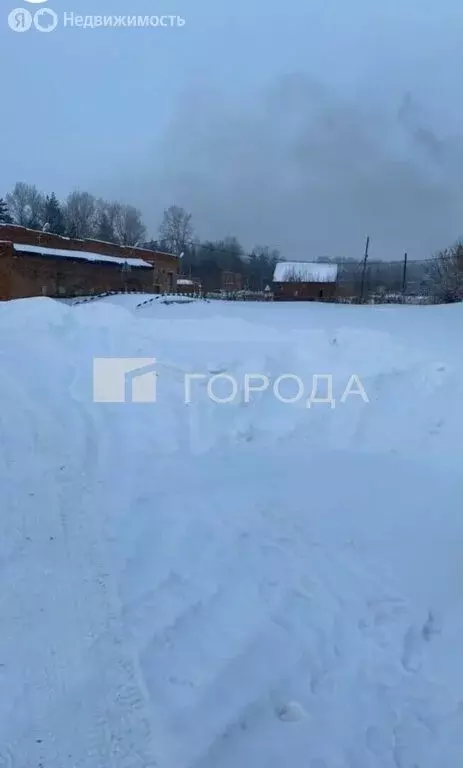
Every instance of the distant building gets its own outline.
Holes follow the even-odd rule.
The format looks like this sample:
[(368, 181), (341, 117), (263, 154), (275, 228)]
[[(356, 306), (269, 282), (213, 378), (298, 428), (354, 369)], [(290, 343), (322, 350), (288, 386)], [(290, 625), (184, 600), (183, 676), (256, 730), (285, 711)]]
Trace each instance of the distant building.
[(200, 295), (202, 290), (201, 282), (199, 279), (190, 277), (179, 276), (176, 281), (177, 291), (179, 293), (195, 295)]
[(338, 266), (336, 264), (288, 261), (276, 263), (273, 280), (274, 301), (323, 300), (335, 298), (337, 291)]
[(226, 292), (234, 292), (241, 291), (243, 287), (242, 274), (229, 271), (222, 271), (221, 276), (221, 289)]
[(38, 296), (63, 297), (118, 291), (162, 292), (174, 290), (179, 260), (174, 255), (137, 247), (125, 246), (93, 240), (78, 240), (14, 225), (0, 224), (0, 300), (5, 300)]

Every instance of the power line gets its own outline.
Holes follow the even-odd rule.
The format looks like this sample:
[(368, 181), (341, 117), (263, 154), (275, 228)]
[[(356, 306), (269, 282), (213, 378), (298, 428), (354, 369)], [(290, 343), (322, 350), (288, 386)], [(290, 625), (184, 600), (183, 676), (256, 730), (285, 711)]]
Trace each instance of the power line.
[[(277, 258), (280, 262), (289, 260), (280, 255), (278, 249), (268, 247), (268, 253), (257, 253), (253, 251), (236, 250), (218, 247), (209, 241), (203, 243), (193, 242), (189, 243), (185, 243), (184, 248), (193, 251), (209, 251), (213, 253), (223, 253), (232, 256), (237, 256), (243, 260), (255, 255), (258, 257), (263, 254), (267, 258)], [(326, 261), (319, 261), (313, 262), (319, 264), (327, 263), (336, 264), (339, 266), (362, 266), (364, 259), (356, 260), (348, 258), (332, 259), (327, 258)], [(382, 259), (372, 259), (368, 257), (368, 267), (379, 265), (401, 266), (403, 263), (403, 257), (397, 260), (393, 259), (386, 260)], [(421, 264), (434, 262), (434, 257), (430, 257), (422, 259), (407, 259), (407, 264)], [(289, 259), (294, 261), (296, 259)]]

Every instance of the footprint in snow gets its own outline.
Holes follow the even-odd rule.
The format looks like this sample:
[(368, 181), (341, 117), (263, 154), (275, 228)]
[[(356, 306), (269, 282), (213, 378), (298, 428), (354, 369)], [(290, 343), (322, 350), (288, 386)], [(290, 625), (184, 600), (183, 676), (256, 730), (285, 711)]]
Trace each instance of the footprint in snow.
[(440, 630), (434, 615), (430, 610), (426, 621), (420, 628), (414, 625), (410, 626), (405, 635), (402, 657), (402, 664), (405, 670), (413, 673), (419, 671), (422, 666), (425, 644), (429, 642), (434, 635), (439, 634)]
[(276, 713), (279, 719), (283, 722), (296, 722), (302, 719), (307, 716), (306, 710), (297, 702), (288, 702), (277, 709)]

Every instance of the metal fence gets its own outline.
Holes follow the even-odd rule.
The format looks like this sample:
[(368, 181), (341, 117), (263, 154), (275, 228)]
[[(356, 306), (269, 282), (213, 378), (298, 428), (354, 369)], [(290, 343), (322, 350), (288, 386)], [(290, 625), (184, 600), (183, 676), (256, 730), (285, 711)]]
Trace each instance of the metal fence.
[(346, 300), (355, 303), (403, 303), (432, 303), (437, 295), (430, 273), (432, 260), (410, 260), (406, 258), (402, 261), (341, 262), (338, 266), (337, 295), (339, 301)]
[[(317, 301), (328, 303), (334, 302), (355, 304), (362, 303), (427, 304), (440, 303), (442, 299), (432, 274), (433, 259), (421, 260), (410, 260), (406, 257), (401, 261), (338, 261), (338, 273), (334, 298), (310, 298), (302, 296), (286, 296), (284, 300)], [(220, 300), (259, 301), (268, 301), (274, 298), (272, 291), (216, 291), (207, 293), (208, 298)], [(297, 289), (297, 281), (293, 284)]]

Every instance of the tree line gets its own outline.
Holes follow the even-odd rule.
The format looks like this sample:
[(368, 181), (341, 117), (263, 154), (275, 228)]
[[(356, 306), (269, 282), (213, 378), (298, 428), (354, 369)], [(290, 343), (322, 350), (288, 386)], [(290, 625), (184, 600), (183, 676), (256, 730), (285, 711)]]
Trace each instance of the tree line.
[(147, 248), (172, 253), (181, 257), (181, 274), (201, 281), (206, 290), (214, 290), (221, 286), (223, 272), (230, 271), (241, 275), (243, 287), (258, 291), (271, 283), (275, 264), (281, 258), (278, 251), (265, 246), (257, 246), (247, 253), (235, 236), (229, 236), (217, 241), (202, 241), (195, 233), (191, 214), (180, 206), (172, 205), (165, 210), (155, 237), (149, 237), (140, 210), (133, 206), (96, 197), (88, 192), (78, 190), (71, 192), (64, 201), (60, 201), (55, 193), (45, 194), (34, 185), (18, 182), (4, 198), (0, 198), (0, 223), (11, 223), (38, 230), (78, 239), (93, 239), (116, 244)]
[[(112, 243), (169, 252), (181, 256), (181, 274), (200, 281), (205, 291), (213, 291), (221, 287), (223, 272), (231, 272), (240, 275), (243, 287), (255, 291), (263, 291), (272, 281), (275, 264), (282, 259), (278, 251), (267, 246), (257, 246), (248, 253), (233, 235), (220, 240), (203, 241), (195, 233), (191, 213), (174, 204), (165, 210), (155, 237), (148, 237), (141, 213), (136, 207), (96, 197), (87, 192), (76, 190), (61, 202), (54, 193), (44, 194), (34, 185), (18, 182), (4, 198), (0, 198), (0, 223), (12, 223), (38, 230), (81, 239), (94, 239)], [(400, 262), (368, 262), (366, 272), (362, 272), (362, 261), (353, 259), (315, 259), (321, 262), (336, 262), (338, 266), (338, 283), (350, 286), (353, 296), (359, 294), (363, 282), (367, 294), (372, 295), (388, 292), (426, 293), (435, 297), (438, 302), (463, 301), (463, 244), (459, 242), (449, 248), (442, 250), (429, 259), (409, 264), (405, 273)]]

